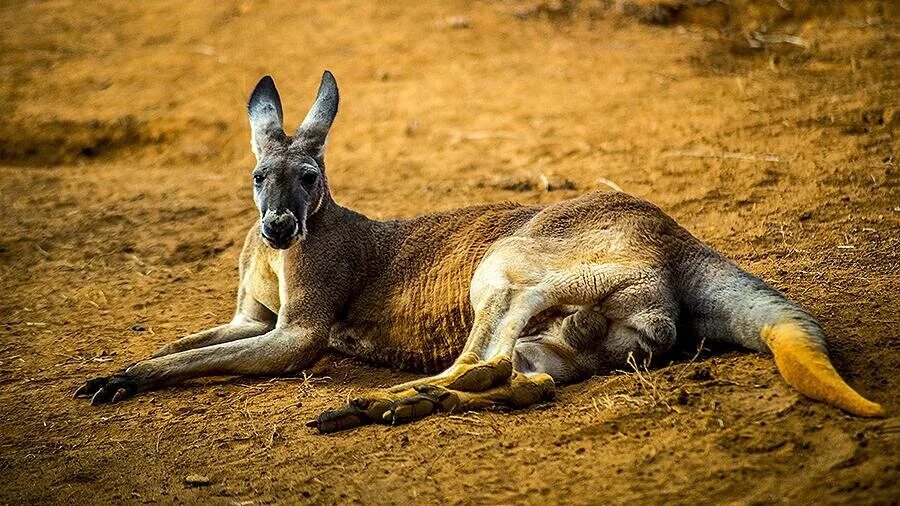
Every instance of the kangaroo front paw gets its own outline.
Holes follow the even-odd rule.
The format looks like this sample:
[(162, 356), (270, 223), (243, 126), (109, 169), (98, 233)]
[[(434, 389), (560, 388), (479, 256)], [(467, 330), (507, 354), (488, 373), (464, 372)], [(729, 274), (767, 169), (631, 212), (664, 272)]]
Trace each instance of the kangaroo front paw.
[(98, 405), (104, 403), (114, 403), (132, 397), (137, 391), (137, 383), (125, 373), (120, 373), (111, 376), (95, 378), (87, 381), (75, 391), (74, 397), (79, 398), (90, 398), (91, 405)]

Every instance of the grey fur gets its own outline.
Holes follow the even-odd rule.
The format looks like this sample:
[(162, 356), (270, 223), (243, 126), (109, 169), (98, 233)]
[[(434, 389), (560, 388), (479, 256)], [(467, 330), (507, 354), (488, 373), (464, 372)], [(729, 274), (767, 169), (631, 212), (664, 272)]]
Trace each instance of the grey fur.
[(258, 156), (263, 147), (271, 140), (277, 140), (284, 137), (283, 124), (283, 115), (281, 101), (273, 80), (270, 76), (264, 76), (259, 82), (252, 93), (247, 105), (251, 129), (251, 149)]
[[(241, 256), (237, 309), (231, 323), (175, 341), (149, 358), (113, 376), (91, 379), (75, 392), (96, 404), (121, 400), (142, 391), (200, 376), (230, 374), (274, 375), (296, 372), (312, 364), (327, 349), (335, 349), (375, 363), (427, 372), (444, 369), (440, 374), (395, 387), (323, 414), (314, 423), (323, 433), (373, 421), (403, 422), (440, 410), (475, 409), (493, 405), (523, 407), (547, 397), (554, 383), (569, 382), (667, 352), (676, 343), (678, 329), (763, 352), (768, 348), (761, 335), (771, 324), (798, 323), (807, 336), (789, 329), (785, 354), (812, 344), (821, 352), (823, 373), (808, 382), (803, 370), (791, 377), (822, 399), (852, 399), (841, 406), (871, 416), (881, 409), (846, 387), (827, 362), (821, 330), (813, 317), (759, 280), (712, 251), (652, 204), (619, 192), (595, 192), (541, 208), (505, 203), (471, 207), (404, 220), (378, 222), (335, 204), (328, 189), (323, 150), (338, 107), (338, 88), (331, 73), (325, 71), (316, 100), (294, 138), (283, 135), (280, 98), (270, 77), (262, 78), (247, 105), (257, 163), (253, 172), (254, 196), (261, 220), (248, 234)], [(830, 374), (836, 389), (819, 389), (816, 382)]]
[(725, 342), (760, 352), (769, 352), (761, 337), (762, 328), (786, 321), (795, 321), (807, 330), (809, 339), (817, 343), (825, 351), (824, 333), (814, 317), (761, 280), (741, 269), (733, 263), (707, 247), (703, 246), (692, 250), (679, 261), (685, 266), (678, 280), (678, 290), (682, 298), (682, 305), (686, 311), (691, 331), (697, 335), (705, 336), (711, 341)]
[(326, 70), (323, 74), (316, 99), (305, 118), (295, 133), (295, 137), (305, 151), (312, 153), (318, 158), (322, 157), (327, 143), (327, 137), (338, 110), (339, 100), (339, 93), (336, 81), (332, 73)]

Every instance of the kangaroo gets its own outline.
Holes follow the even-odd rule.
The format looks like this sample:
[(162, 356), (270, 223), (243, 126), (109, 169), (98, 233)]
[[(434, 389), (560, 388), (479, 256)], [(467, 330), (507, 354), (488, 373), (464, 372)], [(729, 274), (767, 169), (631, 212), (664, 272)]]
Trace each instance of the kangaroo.
[(774, 355), (775, 364), (786, 382), (805, 395), (861, 417), (884, 416), (881, 406), (862, 397), (842, 380), (828, 359), (823, 330), (812, 315), (705, 245), (653, 204), (620, 192), (594, 192), (549, 206), (527, 206), (510, 203), (481, 205), (404, 220), (376, 221), (337, 204), (330, 194), (324, 160), (327, 138), (338, 108), (338, 87), (332, 74), (326, 70), (311, 109), (292, 137), (284, 132), (281, 100), (271, 76), (261, 78), (248, 102), (252, 152), (258, 161), (252, 173), (253, 196), (260, 218), (247, 235), (240, 258), (236, 314), (229, 323), (173, 341), (148, 358), (110, 376), (87, 380), (74, 394), (97, 404), (119, 402), (137, 393), (206, 375), (278, 375), (295, 373), (311, 365), (328, 348), (380, 365), (436, 374), (370, 394), (319, 415), (308, 424), (324, 434), (370, 423), (401, 424), (439, 412), (497, 407), (523, 408), (552, 398), (556, 385), (574, 382), (667, 352), (679, 338), (702, 338)]

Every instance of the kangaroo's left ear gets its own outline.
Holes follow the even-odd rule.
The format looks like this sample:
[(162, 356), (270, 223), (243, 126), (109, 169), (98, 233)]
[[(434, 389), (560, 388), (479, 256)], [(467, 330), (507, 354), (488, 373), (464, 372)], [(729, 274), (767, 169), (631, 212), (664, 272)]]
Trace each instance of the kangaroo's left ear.
[(316, 99), (304, 120), (298, 128), (295, 137), (309, 154), (317, 158), (322, 157), (326, 146), (328, 134), (333, 121), (337, 113), (339, 100), (339, 94), (336, 81), (332, 73), (326, 70), (323, 75)]
[(248, 102), (248, 112), (251, 129), (251, 148), (257, 159), (261, 157), (268, 141), (277, 138), (284, 138), (282, 104), (277, 89), (272, 78), (267, 75), (262, 78), (256, 86)]

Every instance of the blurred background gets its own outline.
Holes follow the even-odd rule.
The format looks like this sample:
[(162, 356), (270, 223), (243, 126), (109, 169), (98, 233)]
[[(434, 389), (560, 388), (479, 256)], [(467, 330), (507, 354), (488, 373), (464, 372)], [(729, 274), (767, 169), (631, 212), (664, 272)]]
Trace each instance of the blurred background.
[(325, 158), (332, 192), (338, 202), (381, 220), (503, 199), (543, 204), (611, 186), (654, 201), (694, 233), (818, 314), (831, 337), (834, 362), (852, 385), (895, 412), (900, 389), (899, 301), (900, 198), (897, 169), (900, 79), (896, 1), (702, 0), (579, 0), (391, 2), (247, 0), (194, 2), (38, 1), (7, 0), (0, 5), (0, 332), (0, 503), (213, 501), (222, 503), (439, 501), (454, 503), (693, 501), (890, 503), (898, 496), (898, 419), (860, 421), (804, 400), (782, 383), (766, 356), (691, 353), (651, 375), (651, 387), (627, 373), (566, 388), (548, 409), (434, 418), (399, 428), (371, 427), (332, 437), (314, 436), (300, 423), (362, 389), (391, 384), (411, 376), (329, 356), (307, 377), (266, 381), (239, 379), (154, 393), (98, 410), (67, 398), (81, 381), (139, 360), (171, 339), (230, 319), (240, 245), (254, 221), (246, 98), (261, 75), (273, 75), (284, 103), (286, 130), (293, 131), (311, 105), (323, 69), (334, 72), (342, 101)]

